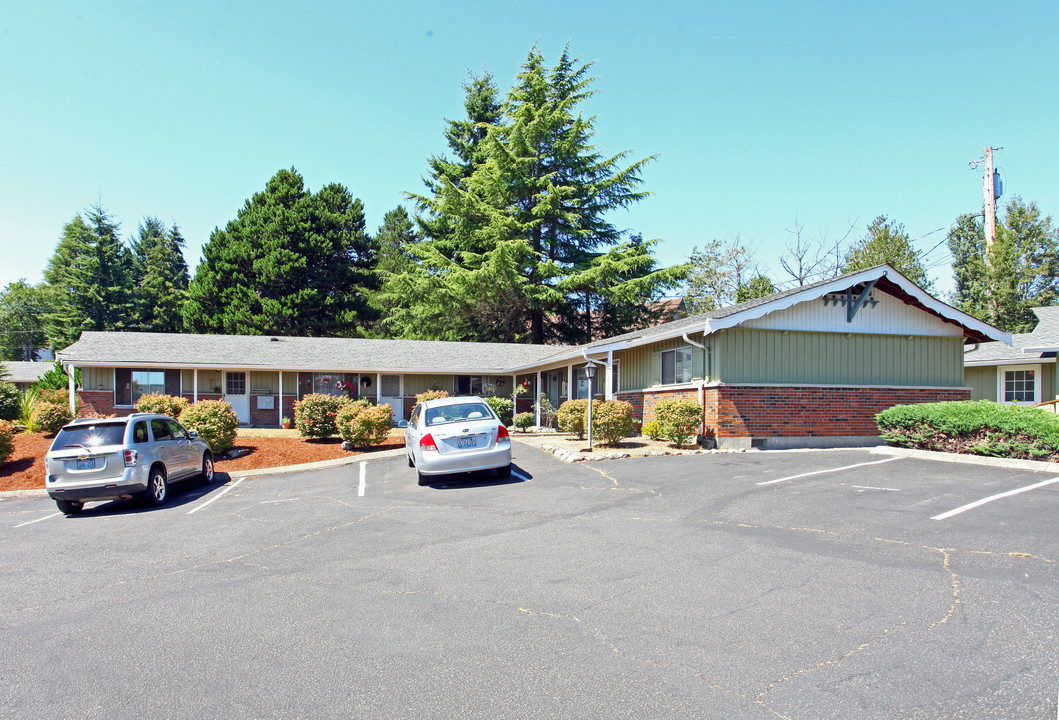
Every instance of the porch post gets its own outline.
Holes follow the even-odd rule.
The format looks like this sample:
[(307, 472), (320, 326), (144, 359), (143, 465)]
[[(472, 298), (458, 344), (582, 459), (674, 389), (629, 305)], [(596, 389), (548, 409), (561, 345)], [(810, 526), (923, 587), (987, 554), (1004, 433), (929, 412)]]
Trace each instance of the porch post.
[(278, 374), (278, 423), (280, 427), (282, 427), (283, 411), (283, 371), (279, 369)]
[(573, 383), (574, 377), (574, 367), (572, 364), (568, 366), (568, 380), (566, 400), (570, 400), (574, 398), (574, 387)]
[(539, 429), (541, 420), (540, 415), (540, 408), (539, 401), (541, 393), (541, 372), (537, 370), (536, 377), (536, 387), (535, 387), (537, 398), (534, 398), (535, 426)]
[(76, 416), (76, 397), (75, 366), (72, 364), (66, 366), (66, 370), (68, 375), (69, 407), (71, 415)]
[(608, 401), (614, 400), (613, 366), (613, 351), (608, 351), (606, 365), (606, 378), (605, 399)]
[(193, 404), (198, 402), (198, 368), (193, 368)]
[(381, 373), (376, 373), (376, 405), (381, 404)]

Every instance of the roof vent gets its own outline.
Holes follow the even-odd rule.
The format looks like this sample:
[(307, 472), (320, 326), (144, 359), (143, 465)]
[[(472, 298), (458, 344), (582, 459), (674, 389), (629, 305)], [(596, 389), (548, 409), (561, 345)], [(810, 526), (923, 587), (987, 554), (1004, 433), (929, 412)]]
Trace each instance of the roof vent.
[(271, 337), (270, 340), (272, 342), (278, 342), (280, 341), (278, 337)]

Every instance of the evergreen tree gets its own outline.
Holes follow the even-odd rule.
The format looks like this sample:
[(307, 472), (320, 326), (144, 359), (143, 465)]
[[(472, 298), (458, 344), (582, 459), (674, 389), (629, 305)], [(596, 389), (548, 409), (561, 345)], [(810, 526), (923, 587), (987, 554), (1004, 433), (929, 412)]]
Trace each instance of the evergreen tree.
[(1002, 222), (998, 223), (997, 235), (991, 250), (986, 252), (984, 231), (980, 219), (973, 215), (962, 215), (947, 237), (953, 256), (953, 269), (956, 287), (953, 296), (953, 305), (1008, 332), (1029, 332), (1037, 322), (1032, 307), (1054, 305), (1059, 299), (1059, 231), (1053, 226), (1051, 216), (1043, 216), (1035, 202), (1026, 203), (1017, 195), (1006, 205)]
[(375, 238), (378, 255), (378, 272), (383, 283), (389, 277), (410, 270), (416, 261), (411, 253), (413, 247), (420, 239), (406, 210), (399, 206), (385, 214)]
[(23, 278), (6, 286), (0, 294), (0, 358), (11, 361), (32, 361), (37, 350), (48, 346), (44, 330), (45, 323), (44, 318), (47, 309), (44, 288), (26, 283)]
[(183, 306), (186, 299), (189, 282), (188, 268), (183, 252), (185, 241), (176, 225), (167, 229), (158, 218), (146, 217), (140, 226), (138, 236), (131, 243), (135, 277), (137, 286), (135, 326), (140, 330), (156, 332), (180, 332), (183, 328)]
[(362, 334), (378, 313), (369, 301), (378, 287), (374, 242), (366, 233), (362, 204), (341, 185), (331, 183), (313, 195), (305, 189), (302, 177), (293, 169), (279, 171), (267, 184), (265, 190), (252, 196), (224, 230), (215, 229), (203, 250), (204, 258), (190, 284), (184, 314), (186, 328), (194, 332), (312, 336), (353, 336)]
[[(644, 249), (621, 246), (622, 233), (605, 218), (607, 213), (642, 199), (640, 171), (649, 158), (623, 167), (627, 153), (605, 158), (593, 147), (595, 117), (584, 118), (577, 106), (592, 95), (589, 67), (564, 52), (550, 71), (536, 45), (531, 50), (494, 124), (479, 124), (480, 135), (467, 177), (428, 184), (431, 194), (415, 197), (427, 220), (421, 223), (426, 239), (415, 248), (419, 263), (415, 270), (394, 278), (386, 295), (396, 304), (386, 323), (392, 331), (405, 337), (532, 342), (576, 342), (591, 332), (592, 311), (599, 298), (630, 296), (634, 287), (640, 288), (639, 304), (655, 298), (680, 273), (670, 268), (645, 272)], [(445, 232), (436, 232), (434, 221), (439, 221)], [(622, 291), (617, 285), (637, 280)], [(590, 284), (606, 280), (615, 286)]]
[(736, 302), (740, 303), (774, 294), (778, 291), (769, 277), (758, 274), (745, 283), (741, 283), (736, 294)]
[(48, 312), (45, 317), (45, 330), (52, 347), (58, 351), (75, 341), (83, 330), (122, 330), (129, 325), (133, 304), (133, 266), (131, 254), (118, 237), (119, 227), (99, 204), (87, 210), (88, 222), (79, 214), (64, 226), (63, 233), (44, 272), (47, 289)]
[(889, 219), (884, 215), (880, 215), (871, 224), (862, 240), (849, 249), (844, 261), (842, 272), (848, 272), (873, 267), (884, 263), (890, 265), (928, 292), (932, 290), (932, 282), (929, 278), (917, 251), (913, 248), (903, 225)]

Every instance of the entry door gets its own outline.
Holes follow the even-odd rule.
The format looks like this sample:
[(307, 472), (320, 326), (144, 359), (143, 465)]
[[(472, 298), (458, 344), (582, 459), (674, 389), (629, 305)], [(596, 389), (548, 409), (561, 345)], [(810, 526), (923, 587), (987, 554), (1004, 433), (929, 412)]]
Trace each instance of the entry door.
[(250, 424), (250, 398), (247, 387), (247, 375), (245, 371), (225, 371), (224, 400), (230, 404), (238, 419), (241, 424)]
[(380, 404), (390, 404), (393, 409), (393, 419), (395, 423), (399, 422), (403, 419), (403, 399), (400, 375), (384, 375), (381, 376), (380, 397)]

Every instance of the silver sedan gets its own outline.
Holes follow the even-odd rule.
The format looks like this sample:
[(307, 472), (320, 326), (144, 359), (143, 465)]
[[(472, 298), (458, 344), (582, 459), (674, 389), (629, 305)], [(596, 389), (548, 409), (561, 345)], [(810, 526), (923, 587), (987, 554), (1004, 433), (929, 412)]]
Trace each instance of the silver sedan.
[(416, 468), (419, 485), (427, 485), (432, 476), (481, 470), (495, 469), (499, 477), (508, 477), (511, 472), (511, 441), (508, 431), (490, 407), (479, 397), (458, 397), (424, 401), (415, 407), (405, 427), (405, 442), (409, 465)]

